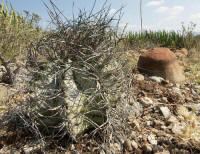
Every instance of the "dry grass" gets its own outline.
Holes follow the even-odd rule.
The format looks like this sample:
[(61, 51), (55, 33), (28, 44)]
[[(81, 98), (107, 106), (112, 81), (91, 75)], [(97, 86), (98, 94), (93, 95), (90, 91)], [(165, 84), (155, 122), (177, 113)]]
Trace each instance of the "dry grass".
[(198, 116), (192, 111), (189, 112), (187, 108), (183, 106), (178, 106), (177, 109), (177, 114), (180, 121), (179, 126), (180, 128), (181, 126), (181, 131), (177, 134), (176, 135), (176, 136), (181, 143), (195, 147), (195, 148), (200, 150), (200, 117)]
[(195, 83), (200, 84), (200, 50), (196, 49), (191, 49), (190, 51), (189, 49), (189, 54), (184, 60), (183, 62), (182, 60), (182, 64), (184, 65), (185, 72), (187, 79), (187, 81), (191, 83)]

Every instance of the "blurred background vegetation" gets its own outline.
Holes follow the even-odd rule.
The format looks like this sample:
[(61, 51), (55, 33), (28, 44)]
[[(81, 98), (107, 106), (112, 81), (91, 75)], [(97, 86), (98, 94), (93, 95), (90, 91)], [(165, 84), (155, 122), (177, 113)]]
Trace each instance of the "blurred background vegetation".
[(3, 2), (0, 6), (0, 53), (4, 58), (6, 61), (11, 60), (9, 61), (14, 61), (22, 56), (25, 55), (28, 48), (33, 42), (38, 40), (42, 35), (42, 31), (38, 24), (38, 23), (40, 19), (39, 15), (35, 14), (31, 14), (27, 11), (23, 11), (25, 15), (20, 15), (16, 12), (12, 6), (8, 6), (4, 3)]
[(189, 50), (190, 49), (195, 48), (199, 48), (199, 42), (194, 35), (194, 30), (196, 26), (195, 24), (191, 23), (189, 24), (191, 25), (185, 26), (183, 23), (181, 31), (164, 31), (166, 30), (160, 31), (154, 31), (148, 30), (140, 32), (134, 32), (132, 31), (128, 32), (128, 33), (125, 38), (125, 43), (132, 48), (151, 48), (157, 46), (163, 47), (167, 47), (171, 49), (176, 49), (185, 48)]

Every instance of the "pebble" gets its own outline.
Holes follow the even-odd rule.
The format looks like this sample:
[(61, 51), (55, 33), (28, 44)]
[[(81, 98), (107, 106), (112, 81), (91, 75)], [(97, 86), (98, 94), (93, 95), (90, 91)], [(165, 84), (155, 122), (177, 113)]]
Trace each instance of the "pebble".
[(25, 145), (23, 149), (23, 152), (27, 154), (32, 153), (43, 153), (41, 150), (39, 145), (35, 146), (31, 146)]
[(147, 121), (145, 122), (146, 126), (152, 126), (153, 124), (153, 122), (151, 121)]
[(192, 104), (188, 104), (186, 105), (190, 108), (198, 115), (200, 114), (200, 103), (196, 104), (194, 104), (190, 103)]
[(174, 123), (178, 121), (176, 117), (174, 116), (170, 116), (170, 117), (167, 121), (169, 124)]
[(135, 77), (137, 81), (143, 81), (144, 80), (144, 76), (141, 74), (137, 74)]
[(152, 77), (148, 77), (153, 81), (154, 81), (158, 83), (160, 83), (165, 80), (161, 77), (154, 76), (150, 76)]
[(157, 140), (155, 139), (155, 135), (151, 134), (152, 135), (149, 135), (147, 139), (148, 139), (149, 143), (153, 145), (157, 145)]
[(106, 154), (104, 150), (102, 150), (101, 149), (100, 154)]
[(162, 113), (165, 118), (166, 119), (170, 118), (171, 114), (171, 113), (168, 107), (160, 107), (160, 109)]
[(161, 101), (164, 103), (167, 103), (168, 101), (167, 97), (162, 97)]
[(164, 122), (159, 120), (156, 120), (155, 118), (154, 123), (156, 126), (160, 126), (164, 125)]
[(169, 154), (171, 153), (167, 150), (165, 150), (161, 152), (157, 152), (154, 154)]
[(116, 150), (121, 151), (121, 147), (120, 144), (116, 143), (114, 143), (114, 146), (118, 149)]
[(6, 72), (6, 68), (4, 66), (0, 66), (0, 72)]
[(194, 91), (196, 90), (191, 89), (192, 94), (196, 96), (199, 96), (197, 92)]
[(163, 130), (166, 130), (167, 128), (167, 127), (163, 125), (164, 126), (159, 127)]
[(177, 94), (181, 97), (182, 97), (182, 93), (180, 89), (181, 88), (175, 87), (172, 88), (173, 93)]
[(181, 134), (184, 127), (177, 123), (175, 123), (172, 128), (172, 132), (175, 134)]
[(131, 144), (133, 148), (133, 150), (134, 150), (138, 149), (138, 144), (133, 140), (132, 139)]
[(147, 97), (144, 97), (140, 99), (141, 103), (145, 106), (148, 107), (154, 104), (152, 100), (151, 99)]
[(132, 131), (130, 136), (132, 139), (136, 138), (136, 132), (134, 131)]
[(200, 91), (200, 85), (195, 85), (194, 87), (195, 89), (199, 89)]
[(70, 150), (75, 150), (75, 145), (73, 144), (70, 145)]

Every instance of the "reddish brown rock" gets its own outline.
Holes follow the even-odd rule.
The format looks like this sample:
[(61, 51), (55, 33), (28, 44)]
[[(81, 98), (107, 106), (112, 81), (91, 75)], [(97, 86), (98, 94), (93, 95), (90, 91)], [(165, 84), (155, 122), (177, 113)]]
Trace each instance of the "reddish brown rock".
[(184, 81), (185, 79), (182, 69), (182, 68), (179, 64), (176, 58), (176, 56), (170, 49), (166, 48), (155, 48), (153, 49), (143, 53), (139, 58), (138, 63), (138, 70), (143, 73), (153, 76), (159, 76), (169, 80), (176, 83), (179, 82)]

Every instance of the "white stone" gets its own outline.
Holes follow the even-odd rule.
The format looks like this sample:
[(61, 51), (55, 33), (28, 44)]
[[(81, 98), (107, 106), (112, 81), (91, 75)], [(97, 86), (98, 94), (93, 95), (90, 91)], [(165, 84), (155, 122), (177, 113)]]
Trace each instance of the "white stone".
[(161, 77), (154, 76), (150, 76), (152, 77), (148, 77), (153, 81), (154, 81), (158, 83), (160, 83), (165, 80)]
[(181, 134), (183, 129), (184, 129), (184, 126), (179, 123), (175, 123), (172, 128), (172, 132), (175, 134)]
[(160, 109), (162, 113), (165, 118), (166, 119), (170, 118), (171, 114), (171, 113), (168, 107), (160, 107)]
[(151, 126), (153, 122), (151, 121), (147, 121), (145, 123), (147, 126)]
[(168, 101), (169, 100), (165, 97), (162, 97), (161, 101), (164, 103), (167, 103)]
[(152, 135), (149, 135), (147, 139), (148, 139), (149, 143), (153, 145), (157, 145), (157, 140), (155, 139), (155, 135), (151, 134)]
[(182, 93), (180, 89), (181, 88), (175, 87), (172, 88), (173, 93), (178, 94), (181, 98), (182, 94)]
[(144, 76), (141, 74), (137, 74), (135, 77), (137, 81), (143, 81), (144, 80)]
[(152, 100), (151, 99), (147, 97), (144, 97), (140, 99), (142, 104), (145, 106), (147, 106), (147, 107), (154, 104)]
[(170, 152), (166, 150), (165, 150), (161, 152), (157, 152), (154, 154), (170, 154)]
[(137, 149), (138, 149), (138, 144), (133, 140), (132, 139), (131, 144), (134, 150)]

